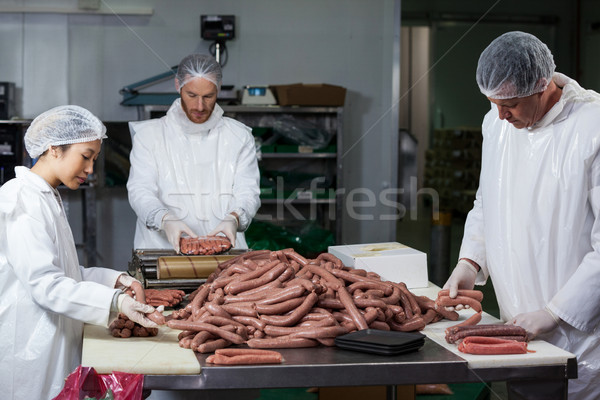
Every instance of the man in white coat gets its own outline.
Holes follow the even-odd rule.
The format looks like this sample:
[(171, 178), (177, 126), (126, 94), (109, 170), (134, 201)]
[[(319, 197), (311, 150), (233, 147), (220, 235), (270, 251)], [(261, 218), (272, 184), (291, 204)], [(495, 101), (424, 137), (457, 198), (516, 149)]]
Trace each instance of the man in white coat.
[(193, 54), (186, 57), (180, 62), (175, 80), (176, 90), (182, 95), (173, 102), (166, 115), (162, 118), (130, 123), (133, 144), (130, 156), (131, 168), (127, 185), (129, 201), (137, 216), (134, 248), (172, 248), (179, 252), (179, 241), (182, 234), (191, 236), (224, 234), (236, 248), (248, 248), (243, 234), (260, 206), (259, 193), (259, 173), (254, 140), (250, 128), (230, 118), (224, 117), (222, 108), (216, 102), (222, 79), (222, 72), (219, 63), (209, 55)]
[[(530, 336), (548, 341), (576, 355), (578, 363), (578, 379), (569, 380), (569, 399), (600, 399), (600, 339), (598, 332), (600, 311), (600, 94), (581, 88), (577, 82), (555, 71), (553, 57), (547, 46), (534, 36), (523, 32), (509, 32), (495, 39), (481, 54), (477, 69), (477, 82), (482, 93), (490, 100), (492, 108), (485, 117), (482, 125), (483, 139), (481, 176), (474, 206), (468, 215), (458, 263), (444, 286), (454, 298), (458, 289), (468, 289), (485, 284), (488, 277), (492, 279), (502, 318), (506, 323), (522, 326)], [(548, 386), (547, 398), (553, 398), (552, 388)]]

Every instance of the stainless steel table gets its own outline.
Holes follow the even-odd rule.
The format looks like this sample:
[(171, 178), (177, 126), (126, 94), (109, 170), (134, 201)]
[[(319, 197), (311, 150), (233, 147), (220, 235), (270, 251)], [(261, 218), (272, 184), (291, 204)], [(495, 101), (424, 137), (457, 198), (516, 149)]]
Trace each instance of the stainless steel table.
[(198, 354), (198, 359), (203, 369), (199, 375), (145, 375), (144, 389), (169, 390), (237, 389), (345, 386), (388, 386), (388, 399), (395, 399), (395, 385), (438, 383), (456, 383), (506, 381), (511, 399), (567, 399), (568, 379), (577, 378), (577, 367), (575, 358), (554, 365), (497, 367), (470, 369), (467, 361), (428, 338), (420, 351), (394, 356), (377, 355), (327, 347), (300, 349), (279, 349), (285, 360), (279, 365), (215, 366), (205, 362), (207, 355)]

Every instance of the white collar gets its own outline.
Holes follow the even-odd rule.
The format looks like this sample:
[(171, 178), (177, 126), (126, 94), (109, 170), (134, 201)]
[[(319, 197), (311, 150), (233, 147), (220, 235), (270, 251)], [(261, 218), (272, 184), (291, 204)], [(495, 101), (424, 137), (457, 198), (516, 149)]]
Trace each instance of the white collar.
[(600, 95), (594, 91), (583, 89), (576, 81), (561, 73), (556, 72), (553, 76), (553, 80), (557, 86), (562, 87), (562, 93), (560, 98), (556, 104), (537, 122), (532, 127), (526, 128), (530, 131), (534, 131), (537, 129), (543, 128), (553, 123), (559, 122), (567, 118), (574, 102), (579, 102), (600, 101)]
[(40, 189), (42, 192), (53, 193), (57, 194), (59, 192), (54, 188), (43, 178), (39, 175), (33, 172), (29, 168), (22, 166), (16, 166), (15, 169), (15, 174), (17, 178), (23, 179), (31, 183), (36, 187)]
[(181, 99), (177, 98), (173, 103), (167, 113), (167, 122), (176, 124), (184, 134), (207, 134), (222, 121), (223, 111), (219, 104), (216, 104), (208, 120), (203, 123), (195, 123), (189, 120), (181, 105)]

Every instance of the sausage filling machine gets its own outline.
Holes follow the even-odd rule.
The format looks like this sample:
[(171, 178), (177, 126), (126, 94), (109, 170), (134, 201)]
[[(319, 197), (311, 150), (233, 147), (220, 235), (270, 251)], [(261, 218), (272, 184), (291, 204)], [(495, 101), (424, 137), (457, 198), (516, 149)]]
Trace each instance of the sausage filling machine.
[(179, 254), (173, 250), (163, 249), (134, 249), (128, 268), (131, 275), (142, 282), (145, 288), (163, 289), (167, 288), (188, 291), (193, 291), (199, 287), (217, 267), (221, 263), (250, 250), (244, 249), (232, 249), (225, 253), (217, 255), (197, 255), (191, 256)]

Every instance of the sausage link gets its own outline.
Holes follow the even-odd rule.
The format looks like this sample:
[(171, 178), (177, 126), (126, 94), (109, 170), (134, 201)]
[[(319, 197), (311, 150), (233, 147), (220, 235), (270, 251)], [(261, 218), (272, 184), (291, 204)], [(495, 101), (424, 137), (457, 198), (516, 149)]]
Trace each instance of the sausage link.
[(318, 261), (325, 261), (330, 262), (334, 264), (336, 269), (342, 269), (344, 266), (342, 262), (339, 258), (334, 255), (330, 253), (322, 253), (315, 259)]
[(457, 326), (449, 328), (446, 334), (446, 339), (448, 343), (453, 343), (468, 336), (527, 336), (525, 329), (521, 327), (513, 325), (493, 324), (483, 324), (485, 325), (465, 326)]
[(346, 310), (350, 315), (354, 323), (358, 330), (368, 329), (368, 325), (362, 315), (359, 311), (351, 297), (344, 287), (340, 287), (337, 292), (343, 305)]
[(217, 349), (223, 348), (228, 346), (232, 343), (223, 338), (219, 338), (221, 339), (209, 340), (203, 343), (198, 346), (196, 351), (200, 353), (206, 353), (213, 352)]
[(389, 331), (391, 330), (390, 325), (385, 322), (375, 320), (377, 321), (373, 321), (369, 326), (369, 328), (373, 329)]
[(302, 266), (308, 264), (308, 260), (304, 257), (292, 249), (284, 249), (283, 252), (287, 257), (287, 258), (295, 261), (301, 265)]
[(228, 331), (223, 328), (210, 324), (206, 323), (175, 320), (171, 320), (166, 323), (171, 328), (175, 329), (188, 330), (202, 331), (204, 330), (229, 341), (236, 344), (242, 344), (245, 340), (239, 335)]
[(393, 292), (393, 286), (383, 282), (365, 281), (357, 281), (348, 286), (347, 290), (351, 293), (358, 289), (363, 290), (373, 289), (378, 290), (382, 290), (385, 296), (390, 296)]
[(145, 315), (147, 318), (159, 325), (165, 325), (166, 321), (164, 315), (157, 310), (154, 311), (154, 312), (146, 314)]
[(448, 296), (441, 296), (436, 299), (437, 310), (441, 307), (447, 307), (461, 305), (467, 305), (475, 311), (478, 312), (482, 311), (481, 303), (473, 298), (464, 296), (458, 296), (455, 298), (451, 298)]
[(451, 327), (447, 328), (447, 330), (451, 330), (453, 327), (466, 326), (471, 326), (476, 325), (481, 321), (482, 317), (482, 312), (476, 312), (471, 316), (464, 321)]
[(304, 286), (299, 284), (291, 286), (282, 289), (276, 292), (271, 293), (268, 297), (262, 299), (256, 302), (258, 306), (258, 304), (265, 304), (265, 305), (278, 303), (295, 298), (300, 297), (306, 291)]
[(528, 351), (526, 342), (505, 341), (501, 342), (477, 341), (478, 340), (464, 342), (469, 338), (465, 338), (458, 346), (458, 350), (462, 352), (471, 354), (488, 355), (515, 354), (526, 354)]
[(256, 303), (255, 306), (256, 311), (260, 314), (272, 315), (277, 314), (284, 314), (294, 309), (295, 309), (303, 303), (306, 297), (298, 297), (287, 300), (279, 303), (273, 304), (264, 304)]
[(201, 331), (196, 333), (192, 340), (190, 347), (193, 351), (197, 351), (198, 346), (199, 346), (207, 341), (207, 340), (212, 339), (217, 339), (214, 335), (209, 332), (205, 331)]
[(224, 304), (220, 306), (231, 315), (234, 316), (258, 317), (258, 314), (253, 304), (236, 303)]
[(205, 306), (207, 311), (212, 314), (212, 315), (221, 317), (231, 319), (231, 315), (220, 305), (212, 303), (206, 303)]
[(419, 316), (414, 316), (413, 318), (402, 323), (398, 323), (393, 320), (388, 320), (387, 322), (392, 330), (405, 332), (416, 331), (420, 330), (424, 328), (426, 324), (423, 318)]
[(258, 318), (240, 315), (235, 315), (231, 317), (234, 321), (238, 322), (247, 326), (251, 326), (258, 330), (263, 331), (266, 325), (263, 321), (259, 320)]
[(314, 347), (318, 346), (319, 342), (315, 340), (297, 337), (293, 338), (289, 337), (279, 337), (277, 338), (260, 338), (258, 339), (254, 338), (247, 341), (247, 345), (251, 348), (297, 348)]
[[(458, 292), (457, 296), (464, 296), (472, 298), (480, 302), (483, 300), (483, 292), (476, 290), (459, 289)], [(443, 289), (438, 292), (438, 297), (443, 296), (449, 296), (449, 289)]]
[(268, 324), (280, 326), (290, 326), (294, 325), (305, 315), (309, 312), (316, 303), (319, 297), (313, 292), (308, 295), (304, 300), (300, 306), (299, 306), (289, 314), (284, 316), (276, 315), (260, 315), (259, 318)]

